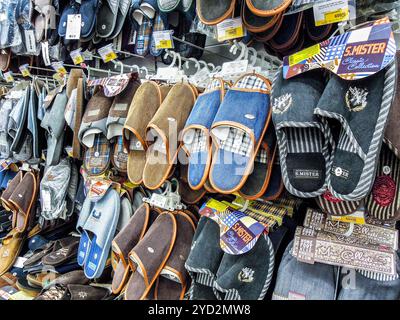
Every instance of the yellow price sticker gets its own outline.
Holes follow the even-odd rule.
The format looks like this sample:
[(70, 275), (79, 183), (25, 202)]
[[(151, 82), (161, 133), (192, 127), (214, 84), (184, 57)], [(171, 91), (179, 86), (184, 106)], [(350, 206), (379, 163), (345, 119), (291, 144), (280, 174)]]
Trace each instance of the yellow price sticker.
[(73, 57), (73, 63), (76, 65), (78, 65), (84, 62), (84, 60), (81, 54), (79, 54)]
[(172, 41), (170, 40), (161, 40), (157, 43), (156, 48), (157, 50), (164, 49), (168, 49), (173, 48)]
[(226, 20), (218, 24), (217, 25), (217, 38), (219, 42), (230, 40), (243, 37), (245, 34), (245, 32), (241, 18), (240, 17), (238, 18), (230, 19), (226, 19)]
[(14, 82), (14, 78), (11, 73), (12, 72), (8, 72), (4, 74), (4, 75), (6, 82), (10, 83)]
[(301, 51), (290, 56), (289, 57), (289, 65), (291, 66), (295, 65), (320, 53), (320, 46), (321, 45), (317, 44), (313, 46), (312, 46)]
[(117, 57), (116, 53), (112, 51), (113, 52), (106, 53), (104, 57), (104, 62), (106, 63), (116, 59)]
[(322, 20), (316, 21), (316, 26), (320, 26), (324, 25), (337, 23), (340, 22), (349, 20), (349, 10), (348, 8), (342, 9), (343, 8), (330, 12), (328, 12), (324, 14), (324, 19)]
[(243, 27), (239, 26), (240, 27), (233, 27), (225, 30), (225, 34), (217, 40), (221, 41), (219, 42), (223, 41), (230, 40), (243, 37), (244, 35), (244, 31)]
[(22, 76), (23, 74), (23, 77), (29, 77), (31, 75), (28, 69), (25, 69), (21, 70), (21, 72)]
[(227, 205), (218, 201), (214, 199), (210, 199), (206, 204), (207, 207), (215, 210), (219, 212), (221, 212), (225, 211), (228, 207)]

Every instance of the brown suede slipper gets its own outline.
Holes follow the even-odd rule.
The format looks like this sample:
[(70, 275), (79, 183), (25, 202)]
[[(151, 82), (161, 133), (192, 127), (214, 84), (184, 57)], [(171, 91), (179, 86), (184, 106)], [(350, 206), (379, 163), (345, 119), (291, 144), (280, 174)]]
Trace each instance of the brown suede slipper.
[(118, 234), (114, 239), (112, 243), (112, 257), (116, 265), (112, 282), (112, 290), (114, 294), (119, 294), (127, 282), (130, 271), (129, 262), (129, 253), (144, 236), (146, 232), (159, 214), (159, 212), (151, 208), (149, 204), (143, 203), (135, 212), (129, 222)]
[(79, 129), (81, 125), (82, 119), (84, 112), (85, 101), (84, 88), (84, 80), (80, 77), (77, 82), (77, 97), (75, 115), (74, 121), (74, 125), (72, 149), (72, 157), (81, 161), (82, 157), (82, 147), (79, 140)]
[(130, 268), (134, 271), (128, 282), (125, 293), (125, 300), (144, 300), (148, 295), (170, 256), (174, 246), (177, 233), (177, 222), (174, 214), (169, 212), (162, 212), (154, 222), (144, 237), (132, 250), (129, 255)]
[(34, 207), (36, 201), (38, 186), (36, 175), (32, 172), (27, 172), (24, 176), (22, 180), (16, 188), (10, 197), (9, 200), (15, 210), (13, 210), (14, 215), (13, 218), (13, 224), (17, 231), (22, 233), (26, 231), (31, 221)]
[(74, 68), (70, 70), (66, 87), (66, 93), (68, 98), (70, 98), (72, 90), (76, 89), (78, 85), (78, 80), (83, 78), (84, 76), (83, 70), (81, 69)]
[(160, 187), (168, 177), (176, 160), (180, 145), (178, 141), (187, 119), (192, 109), (197, 97), (197, 90), (189, 84), (185, 83), (178, 83), (173, 86), (157, 112), (148, 125), (147, 130), (147, 136), (148, 140), (152, 140), (153, 144), (149, 146), (146, 155), (146, 161), (143, 173), (143, 183), (149, 189), (154, 190)]
[(0, 70), (4, 72), (7, 71), (7, 70), (9, 66), (11, 55), (11, 50), (9, 49), (1, 49), (0, 52)]
[(24, 173), (23, 171), (19, 171), (15, 177), (9, 182), (7, 187), (3, 192), (1, 198), (2, 204), (6, 210), (10, 211), (14, 209), (12, 205), (9, 200), (12, 194), (21, 181), (22, 181)]
[(131, 182), (135, 184), (140, 184), (143, 179), (143, 171), (146, 160), (146, 152), (147, 148), (146, 139), (146, 130), (147, 126), (157, 111), (170, 90), (171, 86), (159, 86), (156, 82), (150, 81), (142, 84), (138, 89), (132, 101), (123, 130), (123, 142), (125, 147), (128, 151), (128, 160), (127, 164), (128, 170), (128, 177)]
[(189, 281), (190, 277), (185, 268), (185, 263), (188, 257), (196, 227), (190, 216), (183, 212), (176, 212), (175, 216), (177, 224), (177, 235), (173, 249), (169, 257), (156, 282), (154, 294), (155, 300), (183, 300)]

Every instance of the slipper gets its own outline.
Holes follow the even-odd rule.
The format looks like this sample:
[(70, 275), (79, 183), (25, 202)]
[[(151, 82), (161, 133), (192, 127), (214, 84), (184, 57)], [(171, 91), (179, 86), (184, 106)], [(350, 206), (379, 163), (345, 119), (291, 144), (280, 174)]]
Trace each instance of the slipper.
[(140, 86), (140, 80), (138, 80), (137, 76), (133, 76), (124, 90), (118, 95), (114, 99), (110, 108), (108, 116), (106, 123), (107, 139), (110, 140), (118, 136), (122, 136), (123, 127), (125, 123), (128, 113), (134, 97), (137, 91)]
[(107, 139), (103, 134), (95, 134), (94, 139), (93, 146), (86, 150), (84, 155), (83, 166), (88, 175), (91, 176), (101, 175), (107, 171), (110, 165), (111, 159), (111, 148), (110, 143)]
[(225, 95), (228, 84), (221, 79), (213, 79), (210, 83), (205, 91), (198, 97), (186, 123), (182, 135), (183, 145), (182, 147), (188, 156), (189, 160), (189, 164), (187, 180), (190, 186), (194, 191), (202, 188), (208, 176), (211, 163), (212, 148), (210, 134), (210, 128)]
[(190, 278), (185, 268), (185, 263), (189, 254), (192, 240), (195, 232), (196, 227), (190, 216), (183, 212), (176, 212), (175, 217), (177, 225), (177, 234), (173, 250), (170, 255), (155, 284), (154, 296), (155, 300), (183, 300)]
[(8, 49), (1, 49), (0, 52), (0, 70), (4, 72), (7, 71), (10, 62), (11, 56), (11, 51)]
[(16, 283), (18, 278), (11, 273), (9, 272), (8, 272), (4, 274), (0, 277), (0, 289), (6, 286), (10, 286), (16, 288)]
[(42, 258), (42, 263), (47, 266), (56, 267), (67, 263), (76, 258), (80, 239), (76, 237), (68, 237), (64, 242), (62, 247), (48, 254)]
[(305, 28), (307, 35), (313, 42), (318, 43), (319, 43), (327, 39), (334, 30), (334, 26), (333, 24), (329, 24), (321, 26), (316, 26), (315, 21), (314, 13), (312, 9), (305, 11), (305, 15), (304, 20), (305, 24)]
[(112, 284), (112, 290), (115, 295), (121, 292), (129, 278), (128, 277), (130, 272), (129, 261), (129, 253), (144, 236), (148, 229), (157, 217), (159, 213), (158, 211), (151, 208), (149, 204), (143, 203), (136, 211), (126, 226), (117, 234), (112, 243), (112, 249), (113, 259), (116, 259), (114, 274)]
[(278, 150), (276, 150), (275, 157), (273, 161), (271, 172), (270, 180), (267, 188), (265, 192), (260, 198), (261, 199), (265, 201), (273, 201), (279, 199), (285, 189), (284, 184), (282, 179), (281, 166), (280, 166)]
[(328, 176), (328, 188), (334, 197), (348, 201), (356, 201), (365, 198), (371, 190), (374, 180), (376, 167), (378, 163), (380, 149), (384, 134), (384, 130), (395, 93), (396, 77), (396, 67), (393, 61), (387, 68), (367, 78), (350, 82), (333, 75), (326, 87), (314, 111), (316, 115), (339, 122), (342, 129), (340, 133), (338, 144), (332, 155), (333, 161), (330, 179)]
[(296, 14), (285, 15), (282, 22), (282, 26), (276, 34), (268, 43), (272, 49), (278, 52), (282, 52), (291, 48), (295, 45), (301, 34), (303, 34), (302, 30), (303, 26), (303, 18), (304, 12), (294, 13)]
[(173, 11), (178, 8), (182, 0), (157, 0), (157, 4), (161, 12), (163, 12), (168, 13)]
[(179, 149), (178, 142), (179, 137), (177, 136), (182, 130), (192, 109), (197, 97), (197, 90), (189, 84), (183, 83), (178, 83), (173, 86), (158, 110), (150, 122), (147, 127), (147, 139), (148, 143), (154, 142), (147, 148), (146, 161), (143, 172), (143, 183), (148, 189), (153, 190), (159, 188), (163, 184), (170, 174), (173, 166), (175, 164)]
[(272, 173), (274, 163), (278, 153), (276, 143), (275, 129), (271, 123), (268, 127), (261, 145), (254, 162), (254, 166), (253, 171), (249, 176), (246, 182), (243, 186), (239, 191), (239, 194), (244, 198), (248, 200), (255, 200), (259, 198), (264, 195), (269, 185)]
[(145, 235), (142, 239), (132, 250), (129, 254), (129, 261), (131, 269), (133, 272), (128, 282), (125, 293), (125, 300), (145, 300), (166, 263), (173, 249), (177, 233), (177, 223), (174, 215), (169, 212), (164, 212), (158, 216)]
[(263, 17), (276, 16), (274, 15), (280, 14), (290, 6), (292, 2), (291, 0), (268, 1), (258, 0), (245, 0), (246, 4), (249, 8), (251, 12), (258, 16)]
[(112, 34), (116, 26), (118, 15), (119, 6), (120, 0), (105, 0), (101, 5), (98, 13), (97, 20), (96, 32), (98, 37), (103, 38), (109, 38)]
[(35, 206), (37, 197), (38, 189), (38, 183), (37, 178), (33, 172), (27, 172), (23, 178), (10, 197), (9, 201), (13, 208), (13, 227), (19, 232), (24, 233), (29, 227), (34, 217), (35, 211)]
[(324, 212), (328, 214), (337, 216), (344, 215), (348, 215), (353, 213), (359, 209), (361, 205), (362, 201), (345, 201), (335, 198), (327, 189), (324, 194), (316, 198), (316, 202), (319, 208)]
[(376, 171), (376, 177), (370, 194), (366, 199), (366, 203), (365, 208), (369, 215), (370, 216), (376, 219), (386, 221), (396, 221), (400, 219), (400, 196), (399, 192), (400, 182), (400, 161), (390, 149), (384, 144), (382, 147), (378, 167)]
[(80, 15), (81, 13), (81, 32), (80, 37), (82, 38), (86, 38), (90, 36), (93, 32), (94, 28), (96, 24), (99, 2), (98, 0), (83, 0), (80, 5), (79, 12)]
[(51, 30), (55, 30), (57, 26), (56, 25), (56, 8), (52, 5), (52, 1), (48, 0), (38, 0), (34, 1), (35, 9), (38, 14), (35, 19), (34, 24), (36, 42), (39, 43), (43, 41), (47, 40), (48, 36), (47, 33)]
[(128, 14), (131, 2), (130, 0), (119, 0), (118, 11), (118, 15), (114, 29), (114, 30), (109, 38), (110, 39), (117, 37), (120, 33), (123, 27), (125, 21)]
[(138, 89), (132, 101), (123, 129), (123, 137), (124, 147), (128, 150), (127, 171), (129, 180), (135, 184), (141, 184), (143, 179), (143, 172), (146, 160), (146, 152), (147, 148), (146, 137), (146, 127), (154, 116), (167, 95), (171, 87), (165, 85), (160, 86), (155, 82), (149, 81), (143, 83)]
[[(395, 154), (400, 159), (400, 133), (398, 129), (398, 124), (400, 120), (400, 95), (396, 94), (390, 111), (386, 127), (384, 141), (388, 146)], [(400, 68), (400, 51), (396, 51), (396, 58), (397, 68)], [(397, 81), (396, 92), (399, 93), (400, 91), (400, 81)]]
[(76, 226), (76, 230), (81, 236), (81, 237), (78, 249), (77, 257), (77, 261), (79, 266), (84, 266), (86, 262), (91, 245), (91, 240), (88, 234), (84, 229), (85, 224), (91, 214), (93, 208), (95, 203), (91, 201), (90, 197), (86, 197), (81, 208)]
[(317, 118), (314, 114), (314, 109), (317, 105), (324, 89), (324, 80), (321, 73), (313, 72), (295, 77), (293, 81), (283, 80), (282, 67), (278, 72), (274, 81), (272, 98), (273, 120), (275, 126), (280, 156), (281, 169), (284, 183), (287, 190), (296, 197), (307, 198), (319, 196), (325, 192), (328, 178), (330, 173), (330, 158), (329, 147), (332, 139), (328, 125), (325, 121)]
[(152, 37), (152, 21), (146, 17), (144, 15), (142, 23), (139, 27), (137, 34), (134, 51), (134, 53), (143, 57), (145, 57), (149, 52), (151, 39)]
[(236, 0), (222, 0), (218, 1), (210, 0), (198, 0), (196, 3), (196, 12), (201, 22), (206, 25), (215, 25), (225, 20), (225, 19), (233, 17), (235, 7), (236, 3)]
[(337, 273), (335, 267), (330, 265), (319, 263), (311, 264), (300, 262), (292, 255), (293, 241), (292, 241), (285, 250), (277, 274), (277, 279), (272, 298), (272, 300), (335, 300), (336, 294)]
[(142, 0), (140, 5), (140, 9), (143, 13), (144, 15), (150, 19), (154, 19), (156, 15), (157, 11), (158, 13), (159, 11), (157, 0)]
[[(213, 142), (217, 149), (214, 152), (209, 175), (209, 179), (212, 187), (220, 193), (229, 194), (237, 191), (243, 186), (252, 170), (254, 160), (262, 141), (262, 138), (270, 121), (271, 116), (270, 107), (270, 84), (268, 80), (261, 75), (253, 74), (247, 74), (238, 79), (234, 85), (228, 91), (216, 115), (211, 128), (211, 134)], [(252, 100), (252, 105), (246, 102)], [(242, 108), (245, 104), (246, 108)]]
[(191, 248), (185, 267), (192, 279), (192, 284), (189, 293), (189, 300), (202, 300), (206, 299), (215, 300), (216, 298), (213, 290), (213, 286), (216, 279), (216, 274), (224, 253), (220, 246), (220, 229), (218, 224), (209, 218), (203, 216), (200, 218), (192, 243)]
[(70, 1), (70, 3), (66, 5), (60, 17), (58, 28), (58, 34), (59, 36), (64, 38), (66, 35), (67, 25), (68, 15), (72, 15), (80, 13), (79, 12), (79, 8), (78, 4), (74, 1)]
[(83, 270), (76, 270), (69, 272), (58, 276), (58, 277), (51, 281), (43, 285), (43, 289), (47, 290), (48, 289), (54, 287), (59, 284), (63, 285), (74, 284), (86, 285), (90, 283), (90, 279), (86, 278), (86, 277)]
[(60, 275), (57, 273), (53, 272), (49, 271), (51, 272), (43, 272), (32, 274), (27, 274), (26, 279), (28, 283), (31, 287), (43, 288), (51, 282), (55, 280)]
[[(94, 279), (100, 277), (104, 270), (110, 251), (112, 238), (114, 237), (120, 212), (120, 198), (118, 192), (113, 189), (109, 189), (103, 197), (95, 203), (91, 210), (90, 214), (83, 227), (83, 231), (90, 240), (90, 245), (85, 258), (84, 270), (86, 276), (90, 279)], [(80, 243), (78, 251), (82, 247)], [(81, 238), (81, 242), (86, 240)]]
[(26, 236), (22, 233), (20, 233), (15, 227), (6, 237), (2, 239), (2, 244), (0, 247), (0, 276), (6, 273), (12, 267), (19, 255), (22, 249)]
[(197, 190), (193, 190), (190, 186), (187, 179), (188, 175), (188, 165), (184, 165), (181, 163), (179, 169), (180, 167), (179, 175), (180, 173), (179, 184), (179, 193), (183, 202), (187, 204), (196, 204), (200, 202), (201, 200), (205, 195), (207, 191), (204, 187), (201, 188)]
[(13, 207), (12, 203), (9, 201), (11, 196), (15, 190), (22, 180), (24, 175), (24, 171), (18, 171), (18, 172), (12, 180), (8, 183), (7, 187), (2, 193), (1, 198), (2, 204), (6, 210), (10, 211), (14, 208)]
[(262, 32), (255, 33), (254, 36), (255, 39), (260, 42), (266, 42), (272, 39), (278, 32), (282, 25), (283, 20), (284, 16), (282, 13), (272, 27)]
[(219, 292), (223, 300), (262, 300), (266, 294), (272, 279), (274, 269), (275, 255), (274, 248), (272, 242), (268, 236), (264, 235), (259, 238), (253, 249), (244, 254), (238, 256), (230, 255), (225, 253), (217, 272), (217, 278), (214, 284), (214, 288)]
[[(168, 16), (159, 12), (158, 13), (157, 12), (153, 21), (153, 30), (152, 28), (153, 33), (156, 32), (161, 31), (165, 31), (169, 29)], [(161, 55), (164, 51), (163, 49), (157, 50), (156, 48), (156, 44), (153, 36), (151, 37), (150, 46), (150, 54), (155, 57), (157, 57)]]
[(254, 14), (250, 9), (245, 1), (243, 1), (241, 6), (241, 16), (243, 24), (248, 31), (256, 33), (263, 32), (274, 27), (281, 18), (280, 14), (264, 17)]
[(42, 291), (34, 300), (43, 300), (47, 301), (56, 300), (104, 300), (110, 296), (109, 290), (105, 288), (88, 285), (72, 284), (64, 285), (58, 284), (53, 287), (47, 290)]

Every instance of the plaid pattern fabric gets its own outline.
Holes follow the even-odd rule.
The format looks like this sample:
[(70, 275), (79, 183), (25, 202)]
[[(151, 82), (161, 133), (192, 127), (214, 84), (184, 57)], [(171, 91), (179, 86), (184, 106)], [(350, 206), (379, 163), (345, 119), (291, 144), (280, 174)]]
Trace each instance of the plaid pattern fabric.
[(228, 208), (226, 211), (226, 214), (222, 220), (222, 221), (226, 226), (230, 228), (239, 220), (244, 217), (246, 217), (246, 214), (242, 212), (238, 211), (234, 211)]
[(106, 137), (102, 134), (96, 134), (95, 136), (94, 143), (93, 147), (86, 150), (84, 158), (84, 167), (86, 171), (89, 175), (100, 175), (105, 172), (108, 168), (110, 161), (110, 146), (109, 142)]
[[(275, 205), (270, 203), (266, 203), (258, 201), (254, 201), (251, 205), (250, 210), (253, 209), (263, 212), (265, 212), (265, 216), (271, 216), (278, 218), (280, 220), (282, 220), (287, 213), (287, 211), (285, 208), (281, 207)], [(264, 215), (259, 212), (257, 213), (262, 217), (264, 217)]]
[(245, 131), (238, 129), (234, 128), (230, 128), (228, 136), (226, 140), (220, 142), (221, 149), (230, 152), (244, 156), (249, 158), (253, 150), (253, 144), (249, 135)]
[(212, 79), (205, 90), (204, 93), (210, 92), (214, 90), (222, 88), (221, 87), (221, 83), (227, 83), (220, 79)]
[[(162, 31), (166, 30), (166, 26), (165, 26), (164, 22), (160, 13), (157, 13), (154, 19), (152, 31), (154, 32), (157, 31)], [(156, 50), (154, 38), (152, 36), (151, 38), (150, 51), (151, 55), (156, 57), (161, 55), (163, 51), (163, 49), (159, 50)]]
[(134, 52), (135, 50), (135, 53), (141, 56), (146, 56), (148, 53), (151, 39), (152, 31), (152, 21), (144, 17), (142, 25), (141, 25), (137, 34), (137, 37)]
[(187, 146), (188, 151), (192, 154), (195, 153), (202, 152), (207, 150), (206, 146), (207, 142), (207, 137), (202, 129), (195, 129), (195, 133), (193, 141), (190, 145)]
[(235, 88), (250, 89), (266, 91), (268, 91), (268, 88), (264, 80), (260, 78), (255, 75), (250, 75), (244, 77), (238, 81), (238, 82), (235, 86)]
[(264, 148), (260, 148), (256, 156), (255, 161), (256, 162), (264, 164), (267, 164), (268, 162), (268, 156), (267, 152)]
[(126, 149), (123, 144), (123, 138), (122, 136), (118, 136), (114, 145), (113, 150), (113, 156), (112, 161), (114, 166), (118, 171), (122, 172), (126, 172), (127, 170), (128, 153)]

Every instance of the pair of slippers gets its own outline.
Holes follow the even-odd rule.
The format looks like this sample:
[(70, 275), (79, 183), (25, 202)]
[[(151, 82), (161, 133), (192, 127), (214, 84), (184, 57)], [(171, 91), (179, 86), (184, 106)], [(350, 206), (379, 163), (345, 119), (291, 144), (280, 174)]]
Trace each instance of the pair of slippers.
[(222, 251), (220, 247), (219, 228), (218, 224), (209, 218), (202, 217), (199, 222), (198, 227), (194, 236), (190, 253), (185, 265), (192, 279), (192, 283), (189, 293), (189, 300), (263, 300), (271, 282), (273, 273), (275, 256), (274, 249), (271, 241), (268, 236), (261, 236), (251, 250), (244, 254), (240, 255), (230, 255)]
[(101, 198), (93, 200), (89, 197), (87, 197), (82, 207), (76, 227), (77, 231), (81, 234), (78, 250), (77, 259), (78, 264), (83, 267), (86, 277), (90, 279), (100, 278), (105, 268), (110, 253), (111, 243), (116, 231), (120, 215), (121, 201), (120, 196), (116, 190), (109, 188)]
[(178, 142), (179, 138), (179, 134), (183, 128), (195, 102), (197, 97), (197, 90), (189, 84), (185, 83), (178, 83), (171, 87), (166, 85), (159, 85), (153, 81), (149, 81), (142, 84), (137, 91), (130, 107), (123, 131), (124, 146), (128, 151), (128, 176), (130, 181), (135, 184), (139, 184), (143, 183), (148, 189), (153, 190), (158, 189), (169, 177), (176, 162), (178, 155), (179, 147)]
[(112, 285), (113, 293), (118, 294), (124, 292), (125, 300), (141, 300), (145, 299), (166, 300), (182, 300), (187, 290), (189, 278), (184, 265), (190, 250), (190, 244), (196, 228), (197, 219), (190, 212), (161, 212), (157, 209), (153, 209), (145, 202), (135, 213), (130, 221), (113, 241), (113, 257), (116, 261), (116, 265)]
[[(263, 139), (270, 122), (270, 82), (261, 75), (253, 74), (247, 74), (241, 77), (230, 89), (222, 79), (213, 79), (205, 92), (199, 96), (182, 133), (183, 147), (189, 158), (188, 177), (188, 183), (192, 189), (197, 190), (205, 186), (206, 189), (225, 194), (229, 194), (241, 190), (252, 171), (254, 161), (272, 164), (275, 151), (271, 128), (268, 135)], [(261, 184), (250, 191), (244, 187), (244, 193), (251, 193), (251, 197), (257, 198), (264, 193), (268, 184), (270, 170), (264, 170), (264, 175), (261, 179)], [(259, 149), (262, 151), (257, 159)], [(247, 101), (253, 101), (249, 105)]]
[(287, 190), (298, 197), (307, 198), (321, 196), (327, 189), (334, 198), (346, 201), (357, 201), (366, 197), (372, 188), (385, 128), (394, 95), (396, 79), (396, 69), (394, 61), (385, 69), (365, 79), (350, 81), (344, 80), (333, 74), (326, 85), (322, 73), (318, 70), (305, 73), (288, 80), (283, 79), (282, 69), (278, 72), (273, 85), (272, 100), (273, 120), (276, 129), (283, 180)]

